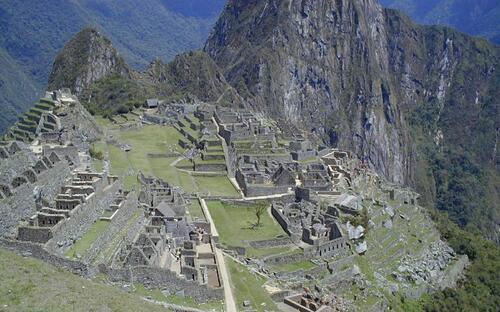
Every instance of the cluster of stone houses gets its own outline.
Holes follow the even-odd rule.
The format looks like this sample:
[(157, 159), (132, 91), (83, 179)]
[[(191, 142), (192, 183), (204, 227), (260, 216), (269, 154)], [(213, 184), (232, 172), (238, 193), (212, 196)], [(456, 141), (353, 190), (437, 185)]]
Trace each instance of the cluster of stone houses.
[(159, 179), (146, 177), (140, 173), (139, 180), (142, 186), (142, 190), (139, 196), (139, 201), (143, 206), (146, 216), (146, 224), (131, 244), (124, 246), (118, 255), (115, 262), (122, 266), (152, 266), (167, 269), (177, 274), (183, 279), (196, 282), (200, 285), (216, 289), (222, 287), (215, 255), (215, 242), (212, 238), (210, 224), (204, 221), (190, 221), (186, 214), (187, 201), (180, 190)]
[(114, 184), (119, 178), (88, 171), (77, 171), (70, 183), (63, 187), (61, 191), (57, 196), (53, 207), (42, 207), (31, 217), (27, 223), (22, 222), (18, 228), (18, 234), (17, 238), (22, 241), (29, 241), (39, 243), (46, 243), (54, 237), (59, 232), (64, 230), (66, 221), (70, 219), (93, 219), (91, 223), (97, 220), (97, 216), (92, 216), (97, 202), (101, 192), (109, 185)]
[(304, 243), (304, 253), (308, 255), (312, 258), (326, 258), (334, 256), (348, 249), (349, 249), (348, 238), (343, 232), (339, 218), (339, 211), (336, 206), (324, 205), (316, 199), (311, 198), (307, 200), (301, 198), (300, 192), (297, 192), (296, 200), (291, 202), (283, 201), (278, 201), (273, 203), (271, 209), (271, 213), (283, 229), (296, 244)]
[(3, 175), (0, 179), (0, 199), (11, 197), (17, 189), (23, 185), (36, 183), (39, 175), (50, 169), (62, 160), (64, 160), (71, 166), (78, 162), (77, 152), (70, 146), (62, 146), (56, 149), (48, 147), (44, 147), (41, 153), (34, 155), (28, 152), (20, 153), (23, 149), (29, 148), (21, 142), (13, 141), (2, 141), (0, 144), (0, 158), (5, 164), (9, 159), (13, 162), (23, 163), (24, 168), (10, 168), (11, 170), (5, 171)]

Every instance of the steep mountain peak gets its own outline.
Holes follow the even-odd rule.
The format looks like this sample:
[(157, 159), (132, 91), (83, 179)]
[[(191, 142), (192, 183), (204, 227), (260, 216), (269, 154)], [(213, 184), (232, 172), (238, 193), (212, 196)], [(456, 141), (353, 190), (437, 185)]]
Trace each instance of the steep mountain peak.
[[(251, 1), (232, 0), (226, 7), (203, 49), (216, 61), (226, 79), (253, 109), (266, 112), (274, 117), (286, 120), (321, 135), (326, 143), (353, 152), (369, 165), (393, 182), (409, 184), (416, 187), (430, 202), (437, 197), (443, 209), (454, 211), (468, 211), (472, 216), (476, 206), (460, 199), (450, 206), (448, 202), (454, 190), (444, 188), (437, 183), (446, 179), (447, 171), (458, 166), (464, 173), (471, 169), (461, 165), (439, 162), (443, 159), (458, 163), (450, 154), (462, 155), (465, 150), (471, 161), (487, 169), (492, 160), (485, 159), (484, 155), (495, 155), (498, 111), (498, 72), (500, 49), (484, 40), (468, 36), (446, 27), (417, 25), (400, 12), (382, 8), (377, 0), (277, 0)], [(494, 209), (495, 193), (489, 192), (494, 197), (483, 205), (489, 207), (488, 228), (484, 232), (492, 232), (499, 222)], [(481, 174), (472, 177), (480, 184)]]
[(126, 77), (130, 77), (130, 70), (126, 63), (113, 46), (110, 40), (101, 34), (98, 30), (88, 27), (79, 32), (69, 41), (58, 55), (54, 63), (52, 71), (49, 77), (49, 89), (70, 88), (75, 94), (80, 95), (86, 90), (95, 82), (111, 74), (117, 74)]

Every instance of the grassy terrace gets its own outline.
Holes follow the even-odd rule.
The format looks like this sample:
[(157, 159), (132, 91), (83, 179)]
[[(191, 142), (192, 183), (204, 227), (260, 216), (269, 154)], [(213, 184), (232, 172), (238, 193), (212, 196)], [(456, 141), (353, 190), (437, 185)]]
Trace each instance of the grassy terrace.
[(0, 311), (46, 311), (57, 312), (110, 311), (122, 312), (131, 311), (167, 311), (163, 307), (146, 302), (139, 295), (126, 293), (117, 288), (94, 281), (91, 281), (61, 270), (35, 259), (22, 257), (10, 252), (0, 249), (0, 267), (5, 269), (0, 270)]
[(139, 220), (143, 213), (142, 209), (137, 209), (130, 219), (127, 222), (117, 235), (115, 235), (111, 241), (107, 242), (107, 244), (100, 252), (96, 257), (95, 262), (105, 262), (111, 259), (113, 255), (117, 250), (117, 248), (122, 240), (126, 237), (131, 227)]
[(254, 241), (270, 239), (287, 235), (280, 226), (266, 213), (262, 216), (261, 225), (257, 228), (253, 228), (253, 225), (256, 221), (255, 208), (251, 206), (234, 206), (223, 203), (219, 201), (208, 201), (207, 205), (219, 233), (220, 242), (229, 247), (245, 247), (247, 250), (247, 256), (254, 257), (261, 257), (289, 252), (294, 249), (290, 247), (282, 248), (250, 248), (247, 241)]
[[(149, 175), (153, 175), (163, 179), (174, 185), (182, 187), (187, 193), (194, 193), (198, 192), (206, 194), (232, 196), (238, 196), (238, 193), (230, 182), (225, 176), (207, 177), (192, 176), (187, 172), (179, 170), (172, 164), (179, 159), (177, 157), (163, 158), (150, 158), (146, 154), (162, 154), (175, 152), (182, 153), (185, 151), (176, 143), (183, 137), (174, 127), (149, 126), (138, 129), (126, 130), (110, 129), (110, 133), (120, 142), (125, 144), (129, 144), (132, 148), (128, 153), (115, 146), (103, 143), (96, 144), (96, 149), (101, 150), (109, 155), (111, 173), (115, 175), (124, 176), (126, 189), (131, 189), (138, 186), (136, 177), (139, 171)], [(109, 126), (109, 123), (105, 120), (100, 120), (99, 124)], [(95, 166), (100, 168), (100, 164), (95, 161)]]
[(297, 271), (302, 269), (304, 271), (312, 269), (316, 267), (316, 265), (310, 261), (300, 261), (302, 262), (297, 262), (284, 264), (276, 265), (275, 265), (271, 267), (277, 271), (284, 272), (292, 272)]
[(105, 230), (109, 224), (109, 221), (97, 220), (91, 227), (87, 232), (81, 239), (77, 240), (75, 244), (67, 251), (65, 255), (71, 258), (77, 258), (79, 254), (81, 256), (88, 250), (92, 244)]
[(229, 272), (233, 291), (238, 309), (241, 309), (243, 305), (243, 301), (248, 300), (250, 301), (253, 309), (257, 311), (278, 311), (274, 303), (271, 299), (269, 295), (263, 287), (266, 281), (263, 277), (257, 275), (250, 272), (243, 266), (229, 258), (226, 258), (226, 262)]
[(192, 200), (191, 204), (187, 206), (187, 210), (189, 213), (189, 214), (193, 219), (193, 220), (197, 218), (201, 220), (205, 220), (205, 217), (203, 213), (202, 208), (198, 200)]

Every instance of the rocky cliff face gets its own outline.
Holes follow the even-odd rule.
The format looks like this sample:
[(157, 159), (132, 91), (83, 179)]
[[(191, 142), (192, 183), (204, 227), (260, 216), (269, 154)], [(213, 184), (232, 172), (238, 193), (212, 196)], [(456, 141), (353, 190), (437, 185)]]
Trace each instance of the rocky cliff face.
[(205, 53), (201, 51), (195, 51), (179, 55), (171, 62), (167, 64), (159, 60), (154, 61), (145, 72), (141, 73), (140, 75), (147, 85), (153, 86), (155, 96), (164, 97), (170, 97), (175, 96), (179, 97), (190, 96), (206, 102), (210, 102), (218, 104), (238, 106), (242, 106), (242, 99), (231, 85), (229, 85), (221, 71), (212, 59)]
[(371, 163), (393, 181), (404, 183), (409, 176), (409, 162), (413, 149), (408, 143), (401, 109), (397, 102), (397, 88), (391, 79), (390, 56), (384, 11), (376, 1), (231, 1), (204, 48), (223, 69), (228, 80), (254, 107), (268, 111), (275, 115), (303, 125), (324, 135), (328, 143), (353, 150)]
[(87, 28), (80, 32), (67, 43), (54, 62), (53, 69), (50, 75), (48, 89), (70, 88), (75, 94), (79, 96), (95, 82), (111, 74), (117, 74), (124, 77), (130, 77), (130, 70), (123, 59), (119, 55), (109, 40), (93, 29)]
[(451, 90), (477, 52), (485, 57), (470, 78), (475, 83), (462, 93), (470, 104), (485, 98), (498, 62), (498, 49), (480, 40), (472, 39), (445, 28), (420, 27), (395, 11), (382, 9), (377, 1), (334, 1), (330, 0), (308, 1), (235, 1), (230, 2), (206, 44), (205, 49), (223, 70), (228, 80), (254, 107), (268, 111), (322, 132), (331, 144), (354, 150), (392, 180), (398, 182), (412, 181), (412, 166), (415, 156), (415, 145), (407, 130), (407, 119), (415, 107), (430, 101), (442, 112), (452, 102)]
[[(452, 168), (454, 164), (435, 164), (437, 158), (447, 158), (449, 150), (470, 155), (469, 160), (481, 168), (496, 171), (499, 121), (498, 115), (499, 77), (498, 72), (499, 48), (481, 39), (472, 38), (447, 28), (419, 26), (397, 11), (383, 9), (376, 0), (286, 0), (247, 1), (231, 0), (222, 14), (204, 48), (221, 68), (228, 81), (253, 108), (266, 111), (277, 117), (282, 117), (321, 134), (327, 143), (354, 151), (390, 180), (415, 186), (432, 200), (441, 193), (445, 206), (456, 205), (448, 195), (450, 177), (442, 177), (439, 172)], [(498, 198), (498, 183), (489, 181), (492, 191), (493, 201)], [(493, 231), (498, 233), (498, 212), (493, 212)], [(468, 210), (469, 206), (459, 202), (457, 210)]]

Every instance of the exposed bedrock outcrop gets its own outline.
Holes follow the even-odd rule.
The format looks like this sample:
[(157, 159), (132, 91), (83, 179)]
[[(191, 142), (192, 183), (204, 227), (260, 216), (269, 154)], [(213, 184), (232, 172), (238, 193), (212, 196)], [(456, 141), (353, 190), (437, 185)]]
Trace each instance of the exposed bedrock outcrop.
[[(392, 181), (415, 184), (418, 154), (414, 136), (408, 122), (415, 109), (430, 102), (433, 107), (432, 118), (437, 122), (455, 123), (448, 118), (448, 110), (466, 106), (471, 119), (482, 111), (481, 102), (490, 97), (491, 87), (499, 81), (495, 73), (498, 62), (498, 49), (482, 40), (471, 38), (443, 27), (424, 27), (414, 24), (405, 16), (395, 11), (383, 9), (376, 0), (336, 0), (242, 1), (234, 0), (229, 2), (204, 48), (222, 69), (228, 81), (254, 108), (270, 112), (273, 116), (285, 118), (321, 134), (328, 143), (354, 151)], [(445, 140), (457, 140), (455, 129), (448, 127), (449, 131), (443, 134)], [(471, 83), (464, 84), (464, 79)]]

